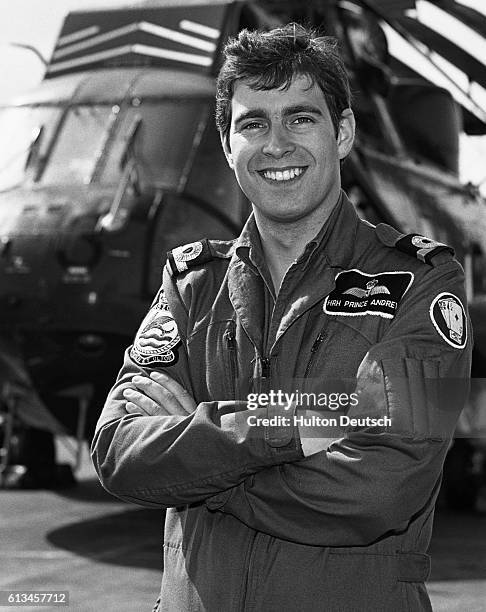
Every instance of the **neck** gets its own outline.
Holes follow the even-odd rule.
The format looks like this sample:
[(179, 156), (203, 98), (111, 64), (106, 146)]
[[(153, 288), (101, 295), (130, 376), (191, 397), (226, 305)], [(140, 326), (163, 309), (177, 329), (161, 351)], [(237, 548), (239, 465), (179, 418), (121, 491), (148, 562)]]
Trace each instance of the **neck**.
[(257, 227), (260, 235), (263, 252), (273, 283), (277, 295), (288, 268), (302, 255), (307, 244), (317, 235), (328, 218), (337, 202), (337, 199), (331, 207), (315, 212), (319, 214), (309, 215), (302, 219), (296, 221), (284, 222), (267, 217), (261, 214), (259, 210), (254, 207), (254, 214)]

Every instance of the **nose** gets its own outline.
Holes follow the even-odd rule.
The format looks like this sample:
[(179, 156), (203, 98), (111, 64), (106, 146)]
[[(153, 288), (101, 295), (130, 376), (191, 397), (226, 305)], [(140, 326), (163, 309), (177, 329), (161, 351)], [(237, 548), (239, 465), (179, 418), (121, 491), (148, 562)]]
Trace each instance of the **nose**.
[(261, 151), (266, 155), (271, 156), (277, 159), (281, 158), (288, 153), (292, 152), (295, 148), (290, 135), (284, 126), (279, 124), (273, 124), (268, 132), (266, 140)]

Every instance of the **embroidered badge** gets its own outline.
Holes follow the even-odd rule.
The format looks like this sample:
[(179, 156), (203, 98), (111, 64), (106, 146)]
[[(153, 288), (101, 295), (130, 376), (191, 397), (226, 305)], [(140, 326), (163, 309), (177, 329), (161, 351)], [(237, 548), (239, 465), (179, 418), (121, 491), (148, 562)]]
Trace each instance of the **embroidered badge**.
[(447, 343), (456, 348), (464, 348), (467, 341), (467, 324), (465, 310), (461, 301), (453, 293), (443, 292), (436, 296), (432, 302), (429, 310), (432, 323), (439, 334)]
[(201, 265), (210, 261), (215, 257), (207, 238), (203, 240), (178, 247), (167, 253), (167, 259), (170, 271), (173, 275), (177, 275), (187, 270), (192, 267)]
[(354, 269), (338, 273), (335, 280), (336, 286), (332, 292), (325, 299), (323, 307), (324, 312), (331, 315), (355, 316), (374, 315), (390, 319), (395, 316), (398, 305), (403, 296), (413, 282), (414, 277), (413, 273), (406, 271), (398, 271), (370, 274)]
[(174, 350), (180, 342), (180, 337), (178, 331), (177, 325), (170, 312), (167, 300), (162, 289), (157, 298), (144, 319), (138, 331), (133, 345), (130, 351), (130, 356), (137, 364), (142, 366), (155, 365), (161, 365), (165, 366), (173, 364), (177, 361), (177, 351)]
[(197, 258), (201, 253), (203, 249), (203, 246), (201, 242), (194, 242), (187, 245), (173, 249), (172, 253), (174, 262), (179, 273), (188, 269), (188, 262)]

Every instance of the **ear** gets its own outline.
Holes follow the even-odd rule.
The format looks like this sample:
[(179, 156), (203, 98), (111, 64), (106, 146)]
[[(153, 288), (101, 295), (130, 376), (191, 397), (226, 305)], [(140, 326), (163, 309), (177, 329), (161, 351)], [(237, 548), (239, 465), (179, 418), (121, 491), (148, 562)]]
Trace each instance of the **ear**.
[(220, 134), (220, 138), (222, 147), (227, 161), (229, 166), (233, 171), (234, 169), (234, 165), (230, 147), (229, 142), (229, 132), (225, 133), (224, 135), (221, 131)]
[(339, 130), (337, 139), (339, 159), (344, 159), (350, 152), (353, 145), (355, 134), (355, 118), (351, 108), (344, 109), (341, 114), (341, 119), (339, 125)]

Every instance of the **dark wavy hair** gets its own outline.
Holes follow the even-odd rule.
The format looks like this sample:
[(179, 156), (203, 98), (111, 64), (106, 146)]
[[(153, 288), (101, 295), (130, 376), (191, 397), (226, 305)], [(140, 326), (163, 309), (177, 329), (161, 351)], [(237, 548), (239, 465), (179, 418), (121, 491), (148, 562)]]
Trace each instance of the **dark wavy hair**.
[(337, 137), (342, 110), (350, 107), (351, 97), (349, 82), (344, 63), (339, 53), (337, 41), (334, 37), (320, 37), (316, 31), (297, 24), (289, 24), (267, 32), (243, 30), (234, 38), (228, 41), (224, 49), (225, 60), (218, 75), (216, 98), (216, 125), (225, 138), (228, 137), (231, 121), (231, 101), (236, 81), (242, 80), (254, 90), (288, 89), (294, 77), (300, 75), (309, 77), (312, 84), (317, 84), (324, 95)]

